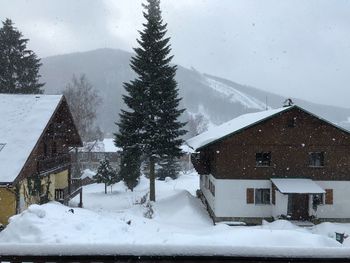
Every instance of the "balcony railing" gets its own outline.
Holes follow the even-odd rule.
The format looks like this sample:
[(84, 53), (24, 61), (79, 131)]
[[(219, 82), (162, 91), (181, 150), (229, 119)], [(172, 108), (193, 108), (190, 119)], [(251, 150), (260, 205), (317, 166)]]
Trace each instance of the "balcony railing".
[(73, 194), (82, 187), (82, 181), (79, 177), (79, 179), (73, 179), (71, 180), (70, 189), (70, 194)]
[(51, 157), (46, 157), (40, 158), (37, 162), (37, 170), (39, 173), (43, 173), (49, 171), (55, 170), (56, 169), (67, 165), (70, 164), (70, 155), (68, 154), (58, 154), (58, 155)]
[(79, 194), (80, 194), (79, 208), (80, 207), (82, 207), (82, 181), (79, 177), (79, 179), (72, 179), (70, 182), (69, 186), (62, 189), (55, 189), (55, 200), (60, 202), (66, 205), (68, 205), (68, 202), (73, 198)]

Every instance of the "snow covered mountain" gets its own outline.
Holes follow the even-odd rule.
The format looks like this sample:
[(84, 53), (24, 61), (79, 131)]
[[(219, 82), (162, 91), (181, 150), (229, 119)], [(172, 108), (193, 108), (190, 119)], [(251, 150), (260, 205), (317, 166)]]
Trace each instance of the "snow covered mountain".
[[(129, 66), (129, 61), (132, 54), (121, 50), (113, 49), (100, 49), (92, 51), (75, 53), (49, 57), (42, 59), (43, 65), (41, 69), (42, 81), (46, 82), (45, 93), (50, 94), (59, 94), (71, 79), (73, 74), (78, 75), (84, 73), (101, 95), (103, 103), (100, 107), (98, 117), (98, 123), (106, 133), (116, 132), (115, 122), (119, 119), (120, 108), (125, 106), (122, 99), (124, 93), (123, 82), (127, 82), (135, 77)], [(201, 73), (193, 69), (187, 69), (178, 65), (177, 79), (180, 94), (183, 98), (181, 106), (186, 108), (188, 112), (193, 113), (201, 112), (210, 119), (211, 123), (218, 124), (245, 113), (260, 111), (269, 108), (281, 107), (285, 97), (233, 82), (229, 80)], [(297, 99), (293, 99), (297, 104), (336, 123), (349, 127), (350, 109), (317, 104)], [(188, 115), (183, 115), (185, 121)]]
[(262, 110), (266, 109), (267, 105), (263, 102), (238, 90), (233, 87), (222, 82), (216, 80), (209, 77), (205, 77), (203, 80), (204, 84), (207, 85), (214, 90), (219, 94), (217, 95), (222, 94), (223, 97), (228, 99), (230, 102), (235, 103), (241, 104), (244, 107), (248, 109), (253, 109)]

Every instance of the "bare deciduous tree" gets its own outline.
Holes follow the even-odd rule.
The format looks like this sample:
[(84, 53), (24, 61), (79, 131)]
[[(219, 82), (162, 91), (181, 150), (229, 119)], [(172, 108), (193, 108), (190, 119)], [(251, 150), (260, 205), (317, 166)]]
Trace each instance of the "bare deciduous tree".
[(100, 129), (95, 125), (96, 117), (97, 107), (101, 104), (102, 100), (97, 91), (87, 79), (85, 75), (81, 74), (78, 79), (74, 74), (71, 81), (66, 87), (63, 93), (66, 98), (73, 116), (76, 126), (81, 136), (84, 141), (89, 141), (97, 139), (99, 135)]
[(208, 130), (209, 121), (208, 120), (202, 113), (197, 113), (193, 115), (191, 114), (189, 114), (189, 118), (187, 123), (188, 135), (189, 137), (193, 137), (204, 132)]

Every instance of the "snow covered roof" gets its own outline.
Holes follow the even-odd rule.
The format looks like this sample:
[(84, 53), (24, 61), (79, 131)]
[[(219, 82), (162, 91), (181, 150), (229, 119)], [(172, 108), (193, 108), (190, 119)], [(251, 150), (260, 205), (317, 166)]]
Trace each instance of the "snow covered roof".
[(277, 114), (285, 111), (290, 109), (292, 107), (285, 107), (281, 108), (253, 113), (245, 114), (231, 120), (218, 126), (214, 127), (203, 133), (188, 140), (187, 139), (187, 144), (194, 149), (197, 150), (222, 138), (237, 132), (241, 130), (273, 116)]
[(271, 180), (273, 184), (277, 187), (280, 192), (284, 194), (290, 193), (307, 194), (314, 194), (325, 193), (325, 190), (320, 187), (317, 183), (310, 179), (288, 178), (273, 178), (269, 180)]
[(103, 141), (104, 147), (104, 151), (107, 152), (114, 152), (121, 151), (121, 148), (115, 146), (114, 141), (114, 139), (112, 138), (105, 138)]
[(187, 140), (186, 144), (195, 150), (199, 150), (201, 148), (242, 130), (272, 117), (280, 113), (287, 111), (291, 109), (296, 108), (303, 111), (308, 114), (313, 116), (338, 129), (350, 135), (350, 131), (336, 124), (306, 110), (296, 105), (286, 107), (258, 112), (245, 114), (237, 117), (233, 119), (218, 126), (210, 128), (209, 130), (205, 132)]
[(84, 146), (79, 148), (78, 150), (81, 152), (115, 152), (122, 151), (122, 148), (118, 147), (115, 146), (113, 138), (104, 138), (103, 141), (98, 141), (100, 140), (89, 142), (84, 142)]
[(1, 118), (0, 129), (0, 143), (2, 146), (0, 152), (0, 182), (4, 183), (8, 183), (12, 182), (16, 179), (49, 121), (59, 104), (63, 96), (61, 95), (20, 95), (0, 94), (0, 114)]

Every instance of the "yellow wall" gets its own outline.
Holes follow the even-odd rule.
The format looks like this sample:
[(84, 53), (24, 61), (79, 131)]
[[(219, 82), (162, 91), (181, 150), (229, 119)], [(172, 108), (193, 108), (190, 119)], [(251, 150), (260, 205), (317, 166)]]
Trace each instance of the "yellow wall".
[[(16, 196), (14, 188), (9, 189), (5, 188), (0, 188), (0, 223), (7, 224), (8, 218), (15, 214), (16, 214)], [(46, 176), (41, 179), (41, 185), (43, 192), (46, 192), (46, 186), (49, 180), (51, 182), (49, 188), (49, 200), (54, 200), (55, 196), (55, 189), (62, 189), (68, 187), (68, 169), (59, 173)], [(29, 195), (27, 180), (27, 178), (19, 182), (19, 213), (26, 209), (32, 204), (40, 204), (40, 196), (33, 196)]]
[(38, 196), (31, 196), (29, 193), (28, 185), (27, 183), (27, 179), (23, 179), (25, 180), (20, 181), (19, 185), (20, 189), (19, 194), (19, 212), (21, 212), (26, 209), (32, 204), (36, 204), (40, 202), (40, 200)]
[(56, 189), (62, 189), (68, 187), (68, 170), (65, 170), (61, 172), (54, 175), (55, 180), (54, 178), (55, 184), (54, 182), (55, 188)]
[(4, 225), (8, 223), (8, 219), (12, 216), (16, 214), (16, 196), (14, 188), (12, 188), (0, 187), (0, 223)]
[[(41, 184), (42, 192), (46, 192), (47, 183), (50, 181), (51, 182), (49, 188), (49, 197), (48, 195), (49, 200), (54, 200), (55, 198), (55, 189), (62, 189), (66, 187), (68, 187), (68, 170), (65, 170), (61, 172), (56, 174), (51, 174), (42, 178), (41, 180)], [(40, 198), (36, 196), (30, 196), (28, 190), (27, 179), (25, 179), (20, 182), (20, 201), (19, 208), (20, 212), (21, 212), (27, 208), (32, 204), (39, 204), (40, 202)]]

